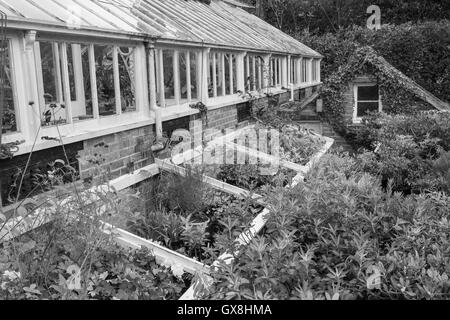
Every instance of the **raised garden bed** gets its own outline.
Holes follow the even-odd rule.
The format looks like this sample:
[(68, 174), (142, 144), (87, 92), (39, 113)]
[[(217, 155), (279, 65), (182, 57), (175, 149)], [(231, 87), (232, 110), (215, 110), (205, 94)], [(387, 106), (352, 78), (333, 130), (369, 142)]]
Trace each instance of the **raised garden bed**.
[[(278, 131), (279, 145), (276, 156), (283, 160), (303, 166), (307, 164), (316, 153), (326, 144), (326, 140), (322, 137), (312, 133), (298, 125), (292, 124), (285, 125), (280, 128), (275, 128), (262, 123), (258, 123), (245, 129), (231, 141), (241, 147), (247, 147), (247, 148), (274, 155), (274, 150), (271, 150), (272, 129)], [(254, 141), (260, 131), (263, 135), (267, 134), (267, 146), (261, 147), (261, 143), (258, 141)]]
[(246, 199), (214, 188), (203, 181), (203, 172), (191, 168), (186, 170), (186, 176), (170, 172), (163, 172), (153, 180), (153, 184), (150, 195), (152, 202), (146, 212), (135, 217), (127, 223), (126, 229), (132, 233), (144, 238), (160, 244), (170, 249), (206, 264), (212, 263), (222, 252), (214, 247), (217, 241), (222, 241), (224, 237), (223, 232), (231, 228), (228, 224), (230, 219), (242, 225), (248, 225), (257, 214), (262, 211), (263, 207), (250, 198)]
[[(165, 196), (156, 201), (153, 209), (128, 221), (128, 231), (104, 223), (100, 224), (100, 230), (107, 235), (114, 235), (113, 240), (124, 248), (138, 250), (144, 248), (152, 252), (148, 256), (151, 266), (156, 268), (158, 272), (174, 281), (167, 285), (174, 290), (165, 292), (167, 296), (158, 295), (159, 299), (172, 298), (183, 293), (180, 299), (193, 299), (199, 291), (199, 284), (205, 289), (211, 280), (207, 275), (211, 266), (218, 266), (220, 261), (232, 262), (237, 251), (243, 245), (247, 245), (265, 227), (270, 211), (264, 208), (264, 198), (257, 191), (262, 194), (269, 188), (265, 185), (280, 185), (288, 187), (299, 183), (313, 162), (326, 152), (333, 142), (325, 139), (325, 144), (321, 150), (315, 154), (306, 166), (282, 161), (281, 169), (268, 176), (259, 174), (258, 165), (248, 164), (230, 167), (224, 166), (213, 166), (194, 180), (187, 166), (181, 167), (175, 164), (181, 164), (200, 155), (204, 152), (203, 148), (188, 152), (182, 156), (164, 160), (157, 159), (155, 164), (138, 172), (116, 179), (110, 183), (116, 190), (122, 190), (164, 172), (161, 177), (167, 176), (167, 172), (176, 173), (168, 176), (174, 181), (165, 186), (159, 181), (160, 187), (165, 188)], [(213, 141), (210, 145), (222, 146), (226, 148), (243, 147), (237, 151), (251, 157), (257, 155), (262, 156), (262, 165), (273, 160), (274, 156), (234, 144), (232, 140), (246, 128), (225, 138)], [(10, 239), (50, 222), (45, 214), (37, 214), (32, 218), (32, 223), (19, 219), (19, 231), (14, 233), (8, 231), (6, 235)], [(178, 275), (186, 273), (199, 275), (188, 290), (184, 292), (186, 286), (192, 277), (174, 279), (171, 270)], [(121, 297), (125, 297), (120, 289), (120, 282), (123, 278), (120, 272), (104, 280), (111, 280), (119, 289)], [(100, 298), (116, 298), (114, 288), (111, 295), (101, 293)], [(105, 274), (107, 267), (98, 266), (99, 270)], [(139, 272), (151, 273), (151, 270), (141, 268)], [(132, 256), (124, 261), (136, 261)], [(30, 287), (32, 294), (38, 286)], [(184, 200), (188, 200), (184, 205), (180, 205)], [(243, 171), (248, 175), (243, 178)], [(99, 201), (97, 196), (93, 201)]]
[(170, 268), (159, 265), (150, 250), (144, 247), (138, 250), (127, 250), (114, 243), (111, 238), (105, 235), (100, 231), (87, 234), (79, 233), (85, 226), (74, 221), (70, 222), (53, 221), (12, 240), (1, 244), (0, 257), (0, 300), (6, 299), (11, 300), (25, 299), (30, 300), (59, 300), (63, 299), (78, 300), (170, 300), (177, 299), (190, 287), (192, 276), (182, 273), (175, 275)]

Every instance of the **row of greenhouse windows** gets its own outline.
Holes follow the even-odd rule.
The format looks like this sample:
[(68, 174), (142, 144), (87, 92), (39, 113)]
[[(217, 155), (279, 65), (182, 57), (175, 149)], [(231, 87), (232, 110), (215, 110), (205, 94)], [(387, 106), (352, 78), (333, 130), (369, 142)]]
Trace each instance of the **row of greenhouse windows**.
[(135, 86), (135, 55), (134, 48), (113, 46), (72, 43), (62, 43), (41, 41), (36, 44), (39, 49), (35, 53), (37, 62), (37, 67), (39, 90), (41, 113), (41, 125), (45, 126), (75, 122), (106, 116), (136, 111)]
[[(46, 127), (58, 124), (66, 124), (130, 113), (138, 111), (136, 100), (136, 58), (136, 47), (124, 46), (44, 41), (38, 41), (35, 46), (34, 54), (36, 62), (41, 127)], [(243, 71), (243, 91), (259, 91), (269, 87), (281, 87), (285, 78), (287, 83), (296, 85), (320, 81), (320, 60), (316, 59), (288, 57), (286, 69), (283, 65), (285, 56), (272, 56), (267, 64), (262, 55), (250, 54), (243, 56), (242, 68), (238, 68), (239, 53), (225, 52), (210, 50), (207, 57), (208, 70), (204, 73), (202, 69), (205, 51), (190, 49), (155, 49), (155, 86), (156, 104), (161, 107), (174, 106), (201, 100), (203, 81), (207, 82), (208, 98), (212, 99), (230, 96), (241, 93), (238, 87), (239, 70)], [(19, 131), (16, 118), (13, 84), (11, 77), (11, 49), (7, 48), (5, 71), (5, 101), (3, 112), (2, 132), (6, 133)], [(207, 76), (202, 80), (202, 74)]]

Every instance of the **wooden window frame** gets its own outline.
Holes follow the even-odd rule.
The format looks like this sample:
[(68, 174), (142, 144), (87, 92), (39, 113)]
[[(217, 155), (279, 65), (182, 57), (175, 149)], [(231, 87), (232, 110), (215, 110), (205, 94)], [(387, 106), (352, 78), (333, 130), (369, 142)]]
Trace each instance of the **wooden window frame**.
[[(72, 136), (78, 133), (83, 134), (94, 127), (100, 130), (113, 127), (122, 124), (132, 123), (150, 117), (150, 112), (145, 108), (148, 94), (146, 83), (147, 79), (146, 76), (139, 72), (134, 72), (136, 110), (123, 113), (121, 107), (121, 96), (118, 47), (130, 47), (134, 49), (135, 71), (144, 68), (146, 62), (145, 47), (140, 43), (124, 41), (113, 44), (106, 41), (94, 42), (83, 39), (73, 39), (67, 40), (56, 37), (42, 37), (34, 43), (34, 53), (35, 65), (37, 77), (37, 91), (40, 111), (43, 107), (46, 101), (43, 101), (43, 88), (42, 67), (40, 53), (40, 42), (46, 42), (57, 44), (61, 49), (61, 71), (63, 96), (67, 114), (67, 123), (56, 126), (41, 127), (42, 135), (49, 136), (67, 135)], [(67, 53), (66, 49), (67, 45), (78, 44), (88, 46), (89, 72), (91, 87), (91, 93), (93, 114), (93, 118), (80, 121), (73, 121), (71, 113), (72, 112), (69, 82)], [(115, 109), (116, 113), (112, 115), (101, 116), (99, 112), (99, 105), (97, 87), (97, 80), (94, 49), (96, 45), (113, 46), (113, 65), (115, 100)], [(79, 88), (80, 82), (75, 79), (76, 91), (78, 95), (80, 91)], [(36, 114), (35, 116), (40, 125), (42, 114)]]
[(358, 103), (361, 102), (378, 102), (378, 112), (382, 112), (383, 108), (382, 101), (382, 97), (379, 91), (378, 94), (378, 100), (358, 100), (358, 88), (361, 87), (365, 87), (378, 86), (378, 91), (379, 89), (379, 84), (375, 82), (368, 82), (366, 83), (355, 83), (353, 86), (354, 96), (353, 117), (353, 123), (358, 124), (362, 122), (362, 117), (358, 117)]

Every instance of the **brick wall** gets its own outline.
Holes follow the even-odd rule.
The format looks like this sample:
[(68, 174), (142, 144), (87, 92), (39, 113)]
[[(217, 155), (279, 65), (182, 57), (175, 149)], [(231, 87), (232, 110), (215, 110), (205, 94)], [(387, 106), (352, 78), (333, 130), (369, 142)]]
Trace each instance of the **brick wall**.
[(79, 153), (80, 175), (82, 180), (89, 180), (99, 178), (103, 173), (107, 173), (109, 178), (113, 179), (131, 172), (153, 163), (153, 155), (151, 151), (151, 147), (154, 141), (154, 126), (146, 126), (148, 127), (138, 128), (84, 141), (83, 148)]
[(45, 150), (33, 152), (31, 157), (27, 154), (18, 156), (11, 159), (0, 160), (0, 192), (3, 205), (8, 205), (8, 194), (11, 193), (11, 196), (15, 199), (21, 176), (16, 176), (25, 170), (29, 158), (29, 165), (24, 177), (21, 189), (21, 199), (25, 196), (33, 196), (44, 191), (42, 187), (39, 187), (39, 183), (38, 175), (45, 176), (50, 168), (48, 164), (58, 159), (62, 160), (67, 163), (65, 151), (69, 160), (69, 163), (73, 168), (78, 169), (78, 161), (77, 156), (79, 151), (83, 149), (83, 142), (65, 145), (63, 150), (61, 146)]
[[(72, 165), (79, 170), (80, 178), (85, 181), (96, 181), (103, 177), (113, 179), (132, 172), (153, 163), (154, 159), (151, 147), (155, 138), (155, 125), (139, 128), (87, 140), (65, 147), (69, 152)], [(238, 108), (242, 109), (246, 107), (242, 104), (232, 105), (209, 111), (207, 116), (208, 128), (219, 131), (237, 128), (240, 122), (245, 121), (238, 114)], [(175, 129), (186, 129), (190, 131), (197, 143), (194, 147), (201, 143), (203, 125), (201, 116), (199, 114), (163, 122), (163, 132), (169, 136)], [(24, 155), (9, 161), (0, 161), (0, 173), (3, 203), (5, 200), (5, 192), (12, 183), (12, 178), (18, 167), (24, 166), (28, 155)], [(59, 159), (63, 159), (62, 147), (36, 152), (32, 158), (33, 167), (46, 171), (47, 163)], [(312, 93), (312, 89), (295, 90), (295, 97), (300, 99), (301, 93), (304, 97)], [(287, 102), (290, 98), (290, 91), (275, 97), (281, 102)], [(207, 133), (204, 137), (208, 140), (213, 138), (212, 133)], [(27, 190), (32, 187), (27, 176)], [(268, 103), (268, 98), (262, 98), (259, 102)]]

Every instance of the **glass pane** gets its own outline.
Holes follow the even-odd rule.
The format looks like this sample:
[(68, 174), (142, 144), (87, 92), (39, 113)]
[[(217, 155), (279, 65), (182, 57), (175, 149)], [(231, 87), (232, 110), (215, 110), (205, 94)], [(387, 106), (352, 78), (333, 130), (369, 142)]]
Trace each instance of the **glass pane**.
[(98, 94), (98, 98), (99, 112), (100, 116), (106, 116), (116, 114), (115, 101), (114, 71), (113, 68), (113, 46), (100, 46), (96, 45), (94, 48), (96, 67), (97, 89)]
[(67, 56), (68, 66), (69, 76), (70, 94), (72, 102), (77, 100), (75, 82), (74, 60), (73, 50), (72, 49), (72, 45), (68, 44), (67, 45)]
[(213, 59), (215, 55), (215, 53), (211, 52), (209, 55), (209, 61), (208, 80), (208, 95), (210, 98), (214, 97), (213, 75), (214, 73), (214, 61)]
[(264, 78), (263, 71), (263, 61), (260, 59), (262, 58), (257, 58), (256, 63), (256, 78), (257, 90), (262, 89), (263, 85)]
[(236, 93), (237, 91), (237, 64), (236, 57), (234, 54), (232, 57), (233, 76), (233, 92)]
[(304, 58), (302, 61), (302, 83), (307, 82), (307, 62)]
[(226, 54), (225, 57), (225, 90), (226, 95), (228, 95), (231, 93), (230, 86), (231, 82), (230, 81), (230, 63), (231, 63), (229, 54)]
[(358, 102), (357, 115), (357, 117), (362, 117), (366, 115), (367, 115), (368, 112), (377, 112), (379, 109), (379, 103), (377, 102)]
[(217, 79), (217, 92), (218, 96), (223, 96), (223, 91), (224, 87), (223, 78), (224, 71), (222, 65), (222, 58), (223, 54), (219, 53), (217, 55), (217, 75), (216, 73)]
[[(74, 121), (79, 121), (93, 118), (91, 82), (89, 64), (89, 48), (87, 45), (79, 44), (68, 44), (67, 46), (70, 50), (72, 56), (69, 60), (69, 70), (73, 68), (73, 78), (74, 78), (73, 83), (74, 88), (72, 89), (72, 80), (70, 80), (71, 86), (71, 91), (76, 92), (71, 94), (71, 100), (72, 116)], [(73, 67), (70, 67), (71, 63)]]
[(190, 55), (190, 60), (191, 80), (191, 91), (192, 99), (194, 100), (198, 99), (198, 93), (197, 95), (198, 90), (198, 86), (197, 81), (198, 81), (197, 74), (197, 54), (199, 54), (195, 52), (191, 52)]
[(379, 92), (378, 85), (373, 85), (375, 86), (359, 86), (358, 89), (358, 100), (361, 101), (375, 101), (379, 100)]
[(121, 109), (123, 113), (136, 111), (135, 86), (135, 52), (134, 48), (126, 47), (120, 47), (119, 50), (118, 62), (119, 66), (120, 86), (121, 98)]
[(180, 77), (181, 99), (184, 100), (185, 103), (188, 97), (187, 78), (187, 57), (186, 59), (187, 53), (185, 52), (180, 52), (179, 57), (179, 69)]
[(2, 71), (2, 78), (4, 79), (3, 86), (4, 91), (3, 102), (2, 132), (3, 134), (17, 131), (18, 130), (17, 126), (15, 108), (14, 94), (12, 85), (11, 72), (11, 65), (10, 52), (9, 41), (5, 41), (0, 45), (0, 49), (4, 55), (5, 60), (4, 67)]
[(41, 126), (51, 126), (59, 124), (63, 124), (67, 122), (66, 109), (64, 101), (62, 84), (61, 63), (61, 44), (46, 42), (40, 42), (41, 66), (43, 81), (43, 93), (45, 104), (42, 110)]
[(84, 104), (86, 109), (85, 113), (86, 117), (80, 116), (78, 120), (82, 120), (86, 118), (89, 119), (93, 118), (93, 110), (91, 82), (90, 70), (89, 55), (89, 45), (81, 45), (81, 55), (82, 69), (83, 79), (84, 97), (85, 99)]
[(162, 107), (161, 104), (161, 87), (160, 82), (161, 82), (160, 59), (160, 50), (155, 50), (155, 66), (156, 86), (156, 102), (158, 106)]
[(163, 50), (163, 56), (164, 78), (164, 88), (166, 103), (166, 105), (174, 105), (175, 103), (174, 77), (173, 68), (173, 50)]
[(57, 89), (56, 68), (55, 64), (56, 64), (55, 54), (54, 50), (53, 43), (47, 42), (40, 42), (40, 48), (41, 62), (43, 78), (43, 82), (45, 102), (48, 103), (58, 100), (57, 93)]

